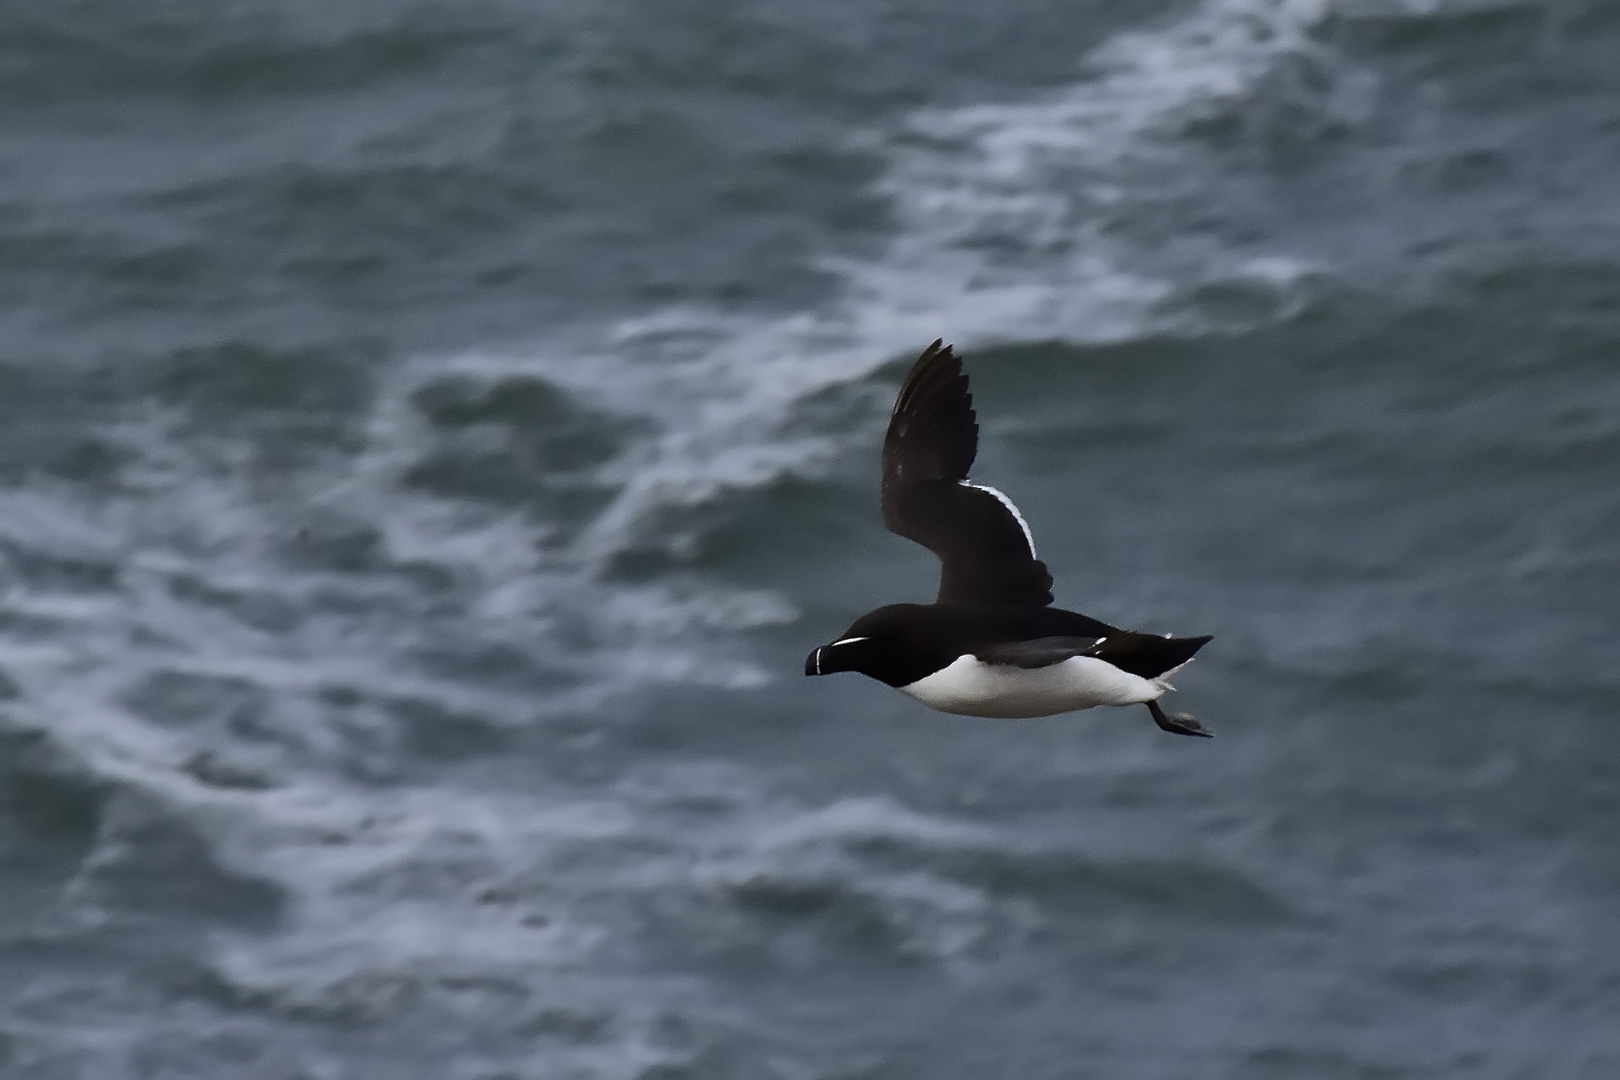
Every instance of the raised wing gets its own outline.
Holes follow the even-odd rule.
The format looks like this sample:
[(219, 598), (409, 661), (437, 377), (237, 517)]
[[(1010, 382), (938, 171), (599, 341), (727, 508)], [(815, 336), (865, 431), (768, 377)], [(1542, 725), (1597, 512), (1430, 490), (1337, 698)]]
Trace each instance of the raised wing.
[(1011, 501), (996, 489), (969, 483), (966, 477), (976, 455), (978, 429), (967, 378), (950, 346), (937, 339), (917, 360), (898, 395), (883, 448), (882, 507), (885, 524), (891, 531), (926, 546), (940, 558), (942, 566), (938, 603), (1044, 606), (1053, 603), (1051, 574), (1036, 556), (1030, 529)]

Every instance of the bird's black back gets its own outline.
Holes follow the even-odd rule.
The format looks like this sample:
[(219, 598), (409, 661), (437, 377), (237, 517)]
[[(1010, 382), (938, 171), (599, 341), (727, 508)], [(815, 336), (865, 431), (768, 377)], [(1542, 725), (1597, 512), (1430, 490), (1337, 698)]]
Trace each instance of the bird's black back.
[(863, 668), (865, 673), (898, 688), (945, 667), (965, 654), (997, 663), (996, 650), (1000, 646), (1043, 639), (1070, 638), (1093, 643), (1090, 648), (1072, 651), (1069, 655), (1090, 655), (1143, 678), (1155, 678), (1189, 660), (1210, 637), (1172, 638), (1120, 629), (1079, 613), (1050, 607), (956, 604), (895, 604), (876, 609), (855, 622), (846, 633), (846, 637), (868, 637), (879, 646), (873, 661)]

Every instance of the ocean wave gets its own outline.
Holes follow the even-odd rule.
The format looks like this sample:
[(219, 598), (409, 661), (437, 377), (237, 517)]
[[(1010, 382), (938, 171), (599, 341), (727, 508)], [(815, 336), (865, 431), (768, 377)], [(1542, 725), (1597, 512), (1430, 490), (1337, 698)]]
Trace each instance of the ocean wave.
[(62, 8), (12, 9), (0, 16), (0, 36), (8, 62), (0, 64), (0, 79), (11, 102), (50, 103), (63, 99), (83, 100), (86, 90), (119, 95), (170, 94), (216, 102), (222, 97), (295, 90), (315, 93), (387, 83), (443, 64), (451, 57), (490, 40), (498, 31), (454, 19), (446, 9), (363, 13), (359, 9), (303, 4), (273, 11), (227, 10), (199, 3), (172, 3), (139, 10), (91, 1)]
[[(1279, 243), (1234, 239), (1221, 221), (1188, 227), (1225, 167), (1249, 154), (1308, 161), (1362, 121), (1372, 78), (1321, 40), (1323, 3), (1211, 0), (1162, 25), (1118, 37), (1088, 58), (1083, 80), (1037, 100), (918, 111), (855, 142), (885, 165), (875, 191), (889, 205), (894, 235), (874, 257), (826, 260), (834, 297), (786, 318), (681, 306), (560, 331), (527, 349), (419, 357), (400, 365), (224, 345), (167, 359), (157, 400), (104, 427), (95, 485), (39, 477), (0, 492), (0, 544), (11, 586), (0, 599), (0, 659), (18, 694), (4, 706), (8, 733), (47, 740), (85, 774), (124, 793), (127, 820), (86, 826), (65, 907), (87, 918), (219, 901), (227, 913), (191, 961), (195, 981), (163, 1006), (182, 1014), (199, 1001), (236, 1018), (366, 1029), (460, 1017), (421, 1071), (478, 1049), (519, 1061), (533, 1038), (564, 1047), (555, 1060), (585, 1075), (636, 1077), (686, 1054), (668, 1019), (705, 1023), (719, 1008), (658, 965), (732, 949), (791, 965), (794, 947), (845, 949), (877, 967), (973, 972), (1076, 910), (1156, 907), (1186, 918), (1281, 923), (1290, 905), (1212, 855), (1130, 861), (1077, 843), (1034, 848), (1002, 830), (878, 798), (794, 795), (761, 769), (630, 761), (576, 786), (522, 742), (550, 726), (586, 742), (634, 719), (663, 690), (756, 688), (776, 678), (749, 649), (748, 634), (798, 618), (792, 598), (736, 574), (737, 527), (825, 496), (846, 455), (875, 448), (896, 363), (942, 333), (965, 348), (1052, 340), (1093, 345), (1157, 335), (1228, 333), (1284, 320), (1306, 307), (1332, 265)], [(203, 897), (171, 894), (153, 874), (202, 883)], [(141, 1035), (101, 1018), (117, 1048), (123, 1054)]]
[[(4, 545), (18, 585), (4, 606), (13, 626), (51, 624), (50, 634), (7, 638), (5, 661), (27, 697), (24, 715), (61, 717), (51, 728), (99, 771), (197, 805), (273, 806), (310, 798), (386, 759), (409, 734), (400, 700), (470, 712), (496, 728), (589, 708), (644, 679), (756, 685), (766, 676), (715, 643), (795, 615), (782, 596), (702, 579), (700, 550), (723, 524), (696, 511), (794, 477), (817, 483), (852, 441), (869, 440), (883, 413), (882, 368), (943, 331), (964, 345), (1044, 338), (1112, 340), (1175, 324), (1165, 306), (1176, 286), (1136, 269), (1108, 222), (1142, 172), (1196, 152), (1198, 119), (1260, 92), (1278, 66), (1322, 52), (1308, 34), (1323, 12), (1316, 4), (1215, 0), (1165, 28), (1123, 36), (1091, 57), (1092, 76), (1050, 101), (922, 112), (866, 143), (890, 163), (878, 190), (893, 204), (898, 236), (880, 258), (836, 264), (844, 295), (823, 309), (767, 321), (681, 307), (556, 339), (526, 355), (425, 358), (372, 379), (324, 357), (233, 351), (175, 356), (163, 376), (165, 404), (105, 433), (121, 449), (111, 486), (80, 503), (63, 486), (7, 490)], [(259, 418), (327, 413), (333, 436), (289, 473), (272, 437), (241, 428), (243, 409)], [(1230, 259), (1212, 253), (1203, 277), (1258, 282), (1287, 295), (1305, 273), (1282, 255)], [(623, 581), (624, 559), (652, 549), (666, 554), (655, 580)]]

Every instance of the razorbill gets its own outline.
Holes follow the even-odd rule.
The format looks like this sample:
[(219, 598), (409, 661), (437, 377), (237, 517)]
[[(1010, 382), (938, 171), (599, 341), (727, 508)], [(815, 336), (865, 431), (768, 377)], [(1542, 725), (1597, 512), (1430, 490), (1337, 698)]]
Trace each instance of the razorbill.
[(1145, 704), (1160, 728), (1177, 734), (1209, 737), (1211, 733), (1189, 715), (1165, 712), (1157, 701), (1170, 687), (1166, 677), (1193, 657), (1210, 636), (1179, 638), (1125, 631), (1078, 613), (1052, 607), (1052, 576), (1037, 556), (1029, 526), (1011, 500), (998, 490), (969, 481), (968, 472), (976, 456), (978, 428), (967, 378), (951, 347), (937, 340), (920, 355), (899, 392), (882, 450), (882, 515), (889, 530), (929, 548), (941, 560), (941, 582), (934, 604), (890, 604), (863, 615), (835, 640), (812, 651), (806, 659), (806, 676), (854, 671), (889, 684), (938, 711), (971, 716), (1016, 718), (1042, 716), (1104, 705)]

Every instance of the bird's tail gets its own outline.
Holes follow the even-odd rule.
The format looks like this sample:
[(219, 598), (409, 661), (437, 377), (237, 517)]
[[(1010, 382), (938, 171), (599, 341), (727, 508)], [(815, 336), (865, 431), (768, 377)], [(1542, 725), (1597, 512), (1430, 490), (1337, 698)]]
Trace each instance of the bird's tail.
[(1093, 654), (1130, 673), (1146, 679), (1160, 680), (1188, 662), (1201, 647), (1213, 638), (1209, 635), (1178, 638), (1128, 632), (1117, 635), (1111, 635), (1102, 648)]

